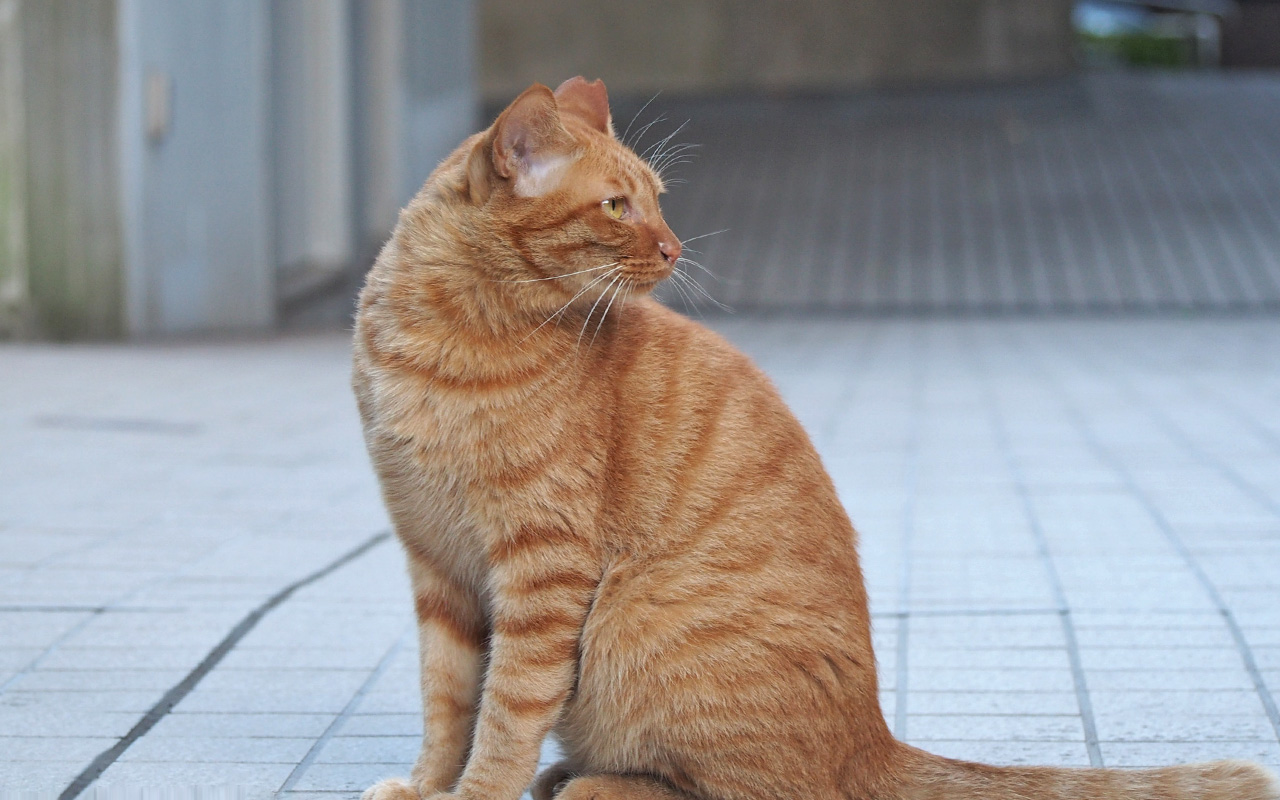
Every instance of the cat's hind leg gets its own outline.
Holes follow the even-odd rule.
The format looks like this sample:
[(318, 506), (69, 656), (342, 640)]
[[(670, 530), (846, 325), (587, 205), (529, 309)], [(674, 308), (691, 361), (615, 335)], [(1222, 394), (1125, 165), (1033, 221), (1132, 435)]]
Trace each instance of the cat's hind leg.
[[(658, 778), (642, 775), (594, 774), (571, 778), (554, 796), (554, 800), (695, 800), (692, 796), (684, 793)], [(541, 800), (535, 795), (535, 800)]]

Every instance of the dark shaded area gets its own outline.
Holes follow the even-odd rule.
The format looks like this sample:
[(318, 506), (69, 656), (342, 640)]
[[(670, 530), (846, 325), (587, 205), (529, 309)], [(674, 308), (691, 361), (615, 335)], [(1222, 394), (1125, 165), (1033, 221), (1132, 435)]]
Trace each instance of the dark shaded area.
[[(675, 123), (691, 120), (677, 139), (701, 143), (696, 159), (672, 172), (689, 183), (674, 187), (664, 206), (673, 229), (685, 238), (728, 229), (691, 245), (719, 280), (693, 269), (714, 296), (738, 309), (886, 312), (1238, 310), (1280, 308), (1280, 79), (1264, 73), (1102, 73), (1046, 83), (966, 90), (878, 93), (826, 98), (655, 104)], [(675, 127), (666, 121), (653, 127), (649, 140)]]
[[(1280, 309), (1280, 76), (1259, 72), (1106, 72), (1025, 84), (954, 89), (877, 91), (812, 97), (723, 97), (670, 100), (659, 95), (635, 118), (648, 98), (614, 98), (614, 125), (643, 153), (693, 143), (667, 172), (673, 183), (663, 207), (674, 230), (688, 241), (688, 255), (707, 268), (687, 267), (715, 299), (737, 310), (909, 313), (1103, 312), (1188, 310), (1226, 312)], [(342, 302), (304, 306), (294, 320), (349, 320), (351, 285), (338, 288)], [(720, 311), (713, 302), (669, 285), (660, 294), (678, 307), (710, 313)], [(687, 120), (666, 146), (656, 144)]]

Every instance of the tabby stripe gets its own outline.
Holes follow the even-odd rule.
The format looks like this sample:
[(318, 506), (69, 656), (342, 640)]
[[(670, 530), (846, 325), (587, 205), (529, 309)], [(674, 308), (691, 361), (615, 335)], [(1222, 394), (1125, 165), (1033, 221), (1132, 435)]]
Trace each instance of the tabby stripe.
[(522, 640), (520, 647), (520, 662), (523, 668), (549, 669), (576, 662), (578, 655), (578, 644), (576, 630), (571, 635), (556, 637), (550, 636), (536, 641)]
[(546, 375), (548, 371), (548, 364), (542, 360), (514, 367), (501, 374), (472, 377), (466, 377), (448, 372), (441, 363), (427, 361), (399, 351), (380, 346), (375, 333), (371, 328), (364, 331), (364, 344), (368, 356), (385, 372), (411, 372), (434, 383), (443, 389), (466, 393), (491, 393), (529, 384)]
[[(675, 484), (677, 493), (670, 499), (663, 513), (668, 518), (680, 517), (688, 506), (690, 487), (698, 486), (700, 474), (716, 443), (720, 441), (719, 427), (729, 405), (730, 391), (728, 386), (721, 386), (710, 400), (700, 404), (704, 411), (700, 415), (702, 421), (692, 447), (686, 452), (675, 472)], [(714, 493), (718, 503), (725, 487), (718, 487)], [(740, 481), (733, 481), (733, 485), (727, 488), (733, 490)], [(695, 529), (704, 528), (704, 523)]]
[(498, 540), (490, 547), (490, 558), (495, 563), (502, 563), (541, 547), (558, 544), (580, 545), (580, 539), (564, 528), (556, 527), (541, 527), (523, 526), (510, 537)]
[(459, 642), (479, 647), (483, 644), (486, 632), (483, 625), (474, 616), (467, 613), (439, 592), (426, 592), (418, 595), (415, 599), (415, 610), (420, 623), (435, 622), (452, 635)]
[(554, 697), (546, 698), (524, 695), (514, 695), (496, 687), (492, 687), (488, 692), (492, 702), (498, 705), (502, 710), (517, 716), (525, 716), (545, 714), (563, 702), (567, 696), (566, 692), (557, 693)]
[(431, 717), (437, 717), (456, 718), (470, 715), (474, 707), (473, 703), (459, 697), (457, 693), (445, 692), (432, 692), (429, 696), (427, 707)]
[(580, 623), (580, 615), (564, 608), (557, 608), (551, 610), (532, 613), (518, 617), (508, 614), (497, 619), (495, 623), (495, 632), (508, 637), (522, 637), (546, 633), (558, 629), (577, 629)]
[(587, 592), (595, 589), (598, 584), (598, 579), (583, 571), (566, 569), (556, 570), (545, 574), (513, 581), (510, 590), (514, 595), (526, 597), (556, 589), (569, 589)]

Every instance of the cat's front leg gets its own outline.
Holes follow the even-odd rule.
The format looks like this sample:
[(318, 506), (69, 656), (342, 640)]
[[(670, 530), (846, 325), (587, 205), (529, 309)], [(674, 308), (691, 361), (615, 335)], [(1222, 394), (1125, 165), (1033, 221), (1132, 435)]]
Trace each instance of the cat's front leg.
[(454, 793), (463, 800), (516, 800), (532, 781), (542, 741), (560, 715), (574, 685), (580, 633), (600, 578), (600, 564), (574, 535), (562, 530), (524, 526), (491, 549), (491, 574), (494, 587), (490, 652), (475, 734), (468, 762)]
[(408, 562), (418, 627), (421, 690), (424, 728), (423, 744), (409, 783), (396, 779), (386, 779), (365, 791), (361, 800), (416, 800), (450, 790), (458, 780), (464, 766), (477, 711), (486, 634), (483, 614), (474, 595), (460, 588), (424, 559), (409, 552)]

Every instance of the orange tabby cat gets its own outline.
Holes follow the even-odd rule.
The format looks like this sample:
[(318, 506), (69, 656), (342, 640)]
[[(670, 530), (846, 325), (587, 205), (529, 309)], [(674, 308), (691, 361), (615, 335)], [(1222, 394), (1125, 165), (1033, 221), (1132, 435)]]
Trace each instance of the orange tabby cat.
[(660, 176), (614, 137), (604, 85), (574, 78), (555, 91), (536, 84), (441, 164), (406, 210), (362, 290), (355, 340), (354, 383), (370, 451), (396, 531), (406, 550), (419, 625), (426, 739), (409, 783), (387, 780), (366, 791), (366, 800), (515, 800), (532, 782), (541, 741), (554, 728), (568, 757), (532, 787), (536, 800), (778, 800), (782, 798), (1226, 798), (1249, 800), (1280, 797), (1271, 775), (1251, 763), (1225, 762), (1131, 772), (1090, 769), (1000, 768), (945, 759), (896, 741), (883, 721), (855, 533), (807, 436), (763, 374), (719, 336), (656, 303), (646, 292), (671, 274), (682, 248), (659, 212)]

